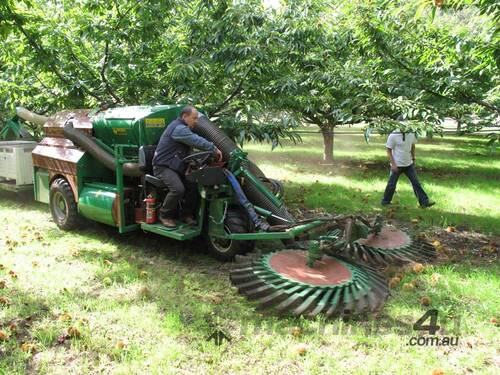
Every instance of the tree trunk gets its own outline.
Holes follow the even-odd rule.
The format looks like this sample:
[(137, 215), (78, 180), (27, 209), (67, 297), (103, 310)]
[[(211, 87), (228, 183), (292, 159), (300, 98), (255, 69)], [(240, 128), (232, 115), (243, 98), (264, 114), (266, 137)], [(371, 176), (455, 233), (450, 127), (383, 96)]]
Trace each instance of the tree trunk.
[(333, 147), (334, 141), (333, 128), (323, 128), (322, 131), (323, 138), (324, 142), (324, 146), (323, 161), (325, 162), (332, 163), (333, 161)]
[(461, 124), (462, 126), (460, 119), (458, 119), (456, 120), (457, 124), (456, 131), (457, 135), (461, 135), (462, 130), (461, 128)]

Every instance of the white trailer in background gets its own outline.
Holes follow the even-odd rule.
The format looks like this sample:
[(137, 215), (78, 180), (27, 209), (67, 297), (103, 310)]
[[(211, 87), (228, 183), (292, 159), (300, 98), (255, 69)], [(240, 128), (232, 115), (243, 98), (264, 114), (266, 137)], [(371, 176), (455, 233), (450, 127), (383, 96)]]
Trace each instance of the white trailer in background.
[(32, 151), (38, 144), (34, 141), (17, 141), (0, 141), (0, 187), (7, 190), (20, 191), (33, 189), (33, 176)]

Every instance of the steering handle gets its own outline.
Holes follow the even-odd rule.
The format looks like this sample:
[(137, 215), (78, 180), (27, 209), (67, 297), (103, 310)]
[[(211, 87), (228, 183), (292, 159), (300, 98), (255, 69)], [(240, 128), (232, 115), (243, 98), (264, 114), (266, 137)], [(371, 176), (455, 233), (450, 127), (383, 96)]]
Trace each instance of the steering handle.
[(188, 162), (193, 161), (202, 162), (202, 163), (206, 161), (213, 153), (212, 151), (204, 151), (195, 153), (189, 155), (183, 159), (184, 162)]

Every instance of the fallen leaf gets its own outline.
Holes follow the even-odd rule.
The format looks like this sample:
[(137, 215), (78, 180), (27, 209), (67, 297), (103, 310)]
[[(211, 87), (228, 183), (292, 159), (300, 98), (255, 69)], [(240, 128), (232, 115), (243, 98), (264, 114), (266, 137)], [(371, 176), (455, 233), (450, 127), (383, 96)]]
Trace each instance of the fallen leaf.
[(429, 306), (431, 302), (431, 301), (430, 297), (426, 296), (423, 296), (420, 301), (423, 306)]
[(418, 224), (419, 223), (419, 219), (413, 218), (415, 219), (411, 219), (411, 223), (414, 224)]
[(16, 279), (17, 279), (18, 275), (17, 277), (17, 274), (12, 270), (8, 272), (11, 278)]
[(414, 290), (414, 285), (411, 283), (406, 283), (403, 285), (403, 289), (407, 291), (411, 291)]
[(0, 296), (0, 305), (6, 305), (10, 304), (10, 302), (8, 298), (3, 296)]
[(300, 327), (296, 326), (291, 328), (291, 333), (294, 337), (298, 337), (301, 333), (302, 331)]
[(8, 336), (6, 333), (0, 330), (0, 341), (7, 341), (9, 337)]
[(442, 276), (438, 273), (435, 273), (431, 275), (431, 284), (434, 285), (438, 283), (441, 277)]
[(35, 351), (36, 347), (37, 346), (33, 343), (26, 342), (21, 345), (21, 350), (24, 352), (33, 353)]
[(60, 315), (59, 315), (58, 319), (61, 321), (70, 321), (72, 320), (72, 316), (68, 313), (66, 312), (64, 313)]
[(389, 286), (391, 289), (396, 287), (399, 284), (400, 280), (399, 278), (396, 277), (392, 278), (389, 282)]
[(6, 284), (4, 280), (0, 280), (0, 289), (4, 289), (6, 286)]
[(446, 228), (446, 232), (451, 233), (456, 231), (456, 228), (451, 226), (449, 226)]
[(423, 272), (424, 268), (424, 267), (421, 263), (418, 263), (414, 264), (413, 268), (413, 272), (418, 273), (419, 273)]
[(296, 347), (296, 353), (300, 355), (305, 355), (309, 348), (309, 346), (307, 344), (303, 343), (299, 343)]
[(143, 298), (150, 298), (152, 294), (151, 293), (150, 289), (144, 286), (139, 289), (139, 295)]
[(143, 270), (139, 272), (139, 277), (143, 278), (147, 278), (148, 277), (148, 273), (145, 271)]
[(115, 345), (116, 350), (117, 349), (120, 349), (121, 350), (126, 348), (126, 343), (124, 341), (120, 340), (118, 340)]
[(444, 371), (440, 369), (433, 369), (431, 373), (431, 375), (444, 375)]
[(79, 338), (81, 335), (80, 331), (75, 327), (71, 326), (67, 329), (67, 334), (71, 337), (75, 338)]

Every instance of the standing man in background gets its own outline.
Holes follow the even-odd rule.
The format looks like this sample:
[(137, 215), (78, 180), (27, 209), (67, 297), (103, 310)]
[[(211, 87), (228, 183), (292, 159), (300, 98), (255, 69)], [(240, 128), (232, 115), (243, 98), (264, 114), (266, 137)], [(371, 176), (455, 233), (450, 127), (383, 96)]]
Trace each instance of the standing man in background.
[(415, 194), (419, 202), (421, 208), (425, 208), (433, 206), (435, 202), (430, 200), (420, 184), (416, 173), (415, 164), (415, 149), (416, 137), (413, 132), (407, 132), (393, 131), (389, 136), (386, 145), (387, 156), (390, 162), (390, 176), (381, 202), (382, 206), (390, 204), (394, 194), (399, 177), (403, 173), (407, 176), (411, 183)]

